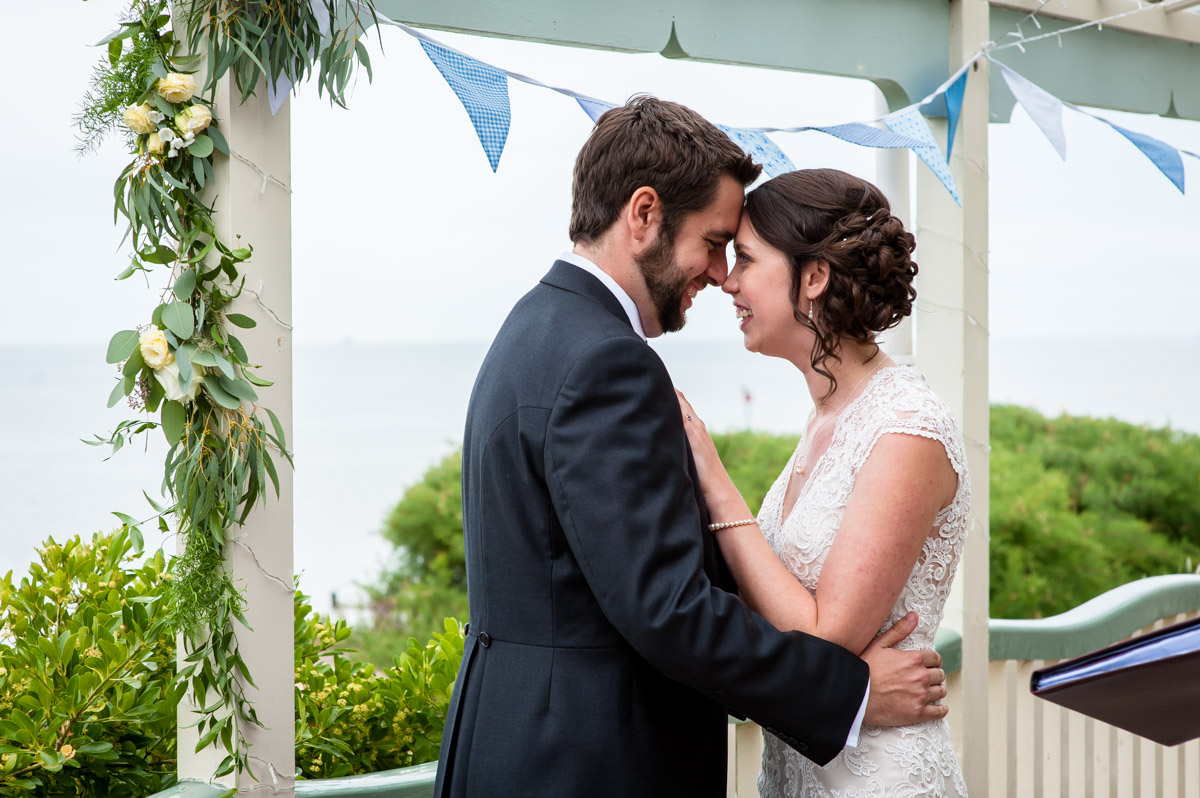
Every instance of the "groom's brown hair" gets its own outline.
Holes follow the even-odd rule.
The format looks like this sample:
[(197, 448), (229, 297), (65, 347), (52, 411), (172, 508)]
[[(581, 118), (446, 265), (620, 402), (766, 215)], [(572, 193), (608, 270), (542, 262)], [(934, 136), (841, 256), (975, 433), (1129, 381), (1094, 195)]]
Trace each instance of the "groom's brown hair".
[(640, 94), (625, 104), (604, 113), (578, 155), (574, 168), (572, 213), (569, 232), (572, 242), (594, 244), (611, 226), (634, 191), (645, 185), (657, 191), (663, 207), (662, 236), (670, 243), (683, 216), (706, 207), (713, 200), (721, 176), (728, 174), (745, 186), (753, 182), (762, 170), (726, 134), (686, 106)]

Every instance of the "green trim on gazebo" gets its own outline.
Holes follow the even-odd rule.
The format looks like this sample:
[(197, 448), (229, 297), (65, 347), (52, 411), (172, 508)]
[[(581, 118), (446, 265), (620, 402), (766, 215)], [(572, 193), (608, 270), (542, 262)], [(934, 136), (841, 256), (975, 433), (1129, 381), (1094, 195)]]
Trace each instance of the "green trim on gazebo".
[[(1072, 658), (1112, 644), (1161, 619), (1200, 609), (1200, 576), (1183, 574), (1151, 577), (1122, 585), (1062, 614), (1042, 619), (1019, 620), (993, 619), (989, 622), (989, 660), (1054, 660)], [(942, 656), (947, 674), (961, 669), (962, 638), (955, 632), (944, 629), (938, 632), (935, 647)]]

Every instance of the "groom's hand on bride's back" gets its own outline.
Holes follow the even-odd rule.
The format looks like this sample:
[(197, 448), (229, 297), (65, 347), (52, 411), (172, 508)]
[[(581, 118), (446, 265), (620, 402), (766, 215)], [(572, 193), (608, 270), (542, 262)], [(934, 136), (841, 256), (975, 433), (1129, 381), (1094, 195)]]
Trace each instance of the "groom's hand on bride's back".
[(884, 633), (875, 638), (860, 656), (870, 666), (870, 693), (863, 723), (879, 726), (899, 726), (940, 719), (949, 712), (946, 706), (933, 703), (946, 697), (945, 676), (940, 655), (932, 650), (899, 650), (894, 647), (917, 627), (916, 613), (909, 613)]

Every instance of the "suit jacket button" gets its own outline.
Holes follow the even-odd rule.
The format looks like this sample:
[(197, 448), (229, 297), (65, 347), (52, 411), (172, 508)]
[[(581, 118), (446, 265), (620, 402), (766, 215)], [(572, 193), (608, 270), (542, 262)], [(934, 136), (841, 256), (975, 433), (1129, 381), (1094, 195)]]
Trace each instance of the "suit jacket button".
[(486, 648), (490, 647), (491, 639), (487, 633), (483, 632), (484, 633), (480, 633), (479, 638), (480, 643)]

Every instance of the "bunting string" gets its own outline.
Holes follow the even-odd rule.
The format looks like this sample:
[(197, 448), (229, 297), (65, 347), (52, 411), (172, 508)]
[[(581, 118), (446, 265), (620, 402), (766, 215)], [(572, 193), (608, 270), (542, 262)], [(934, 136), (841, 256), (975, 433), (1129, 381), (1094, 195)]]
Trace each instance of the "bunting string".
[[(1104, 122), (1137, 148), (1183, 193), (1185, 184), (1182, 154), (1200, 159), (1200, 155), (1173, 146), (1154, 137), (1128, 129), (1056, 97), (993, 57), (996, 52), (1015, 47), (1025, 52), (1024, 45), (1054, 37), (1080, 31), (1155, 10), (1167, 13), (1173, 9), (1171, 3), (1151, 4), (1138, 0), (1138, 7), (1056, 30), (1043, 30), (1039, 16), (1050, 0), (1042, 0), (1014, 26), (1002, 42), (987, 41), (937, 88), (915, 103), (872, 120), (829, 125), (739, 127), (716, 125), (773, 177), (796, 167), (768, 134), (816, 131), (862, 147), (909, 149), (934, 173), (958, 205), (962, 202), (949, 166), (971, 67), (982, 58), (996, 65), (1011, 92), (1064, 161), (1066, 157), (1066, 137), (1061, 116), (1065, 107)], [(574, 100), (593, 122), (617, 104), (489, 64), (376, 11), (374, 16), (380, 24), (394, 27), (415, 38), (458, 98), (471, 121), (493, 171), (497, 171), (511, 122), (508, 80), (512, 80), (552, 91)], [(939, 100), (945, 103), (947, 123), (946, 147), (944, 155), (921, 109)], [(283, 74), (269, 85), (273, 114), (293, 87), (291, 80)], [(320, 19), (328, 10), (324, 0), (310, 0)], [(1022, 24), (1032, 22), (1040, 33), (1026, 37)], [(364, 11), (360, 0), (344, 0), (357, 13)]]

